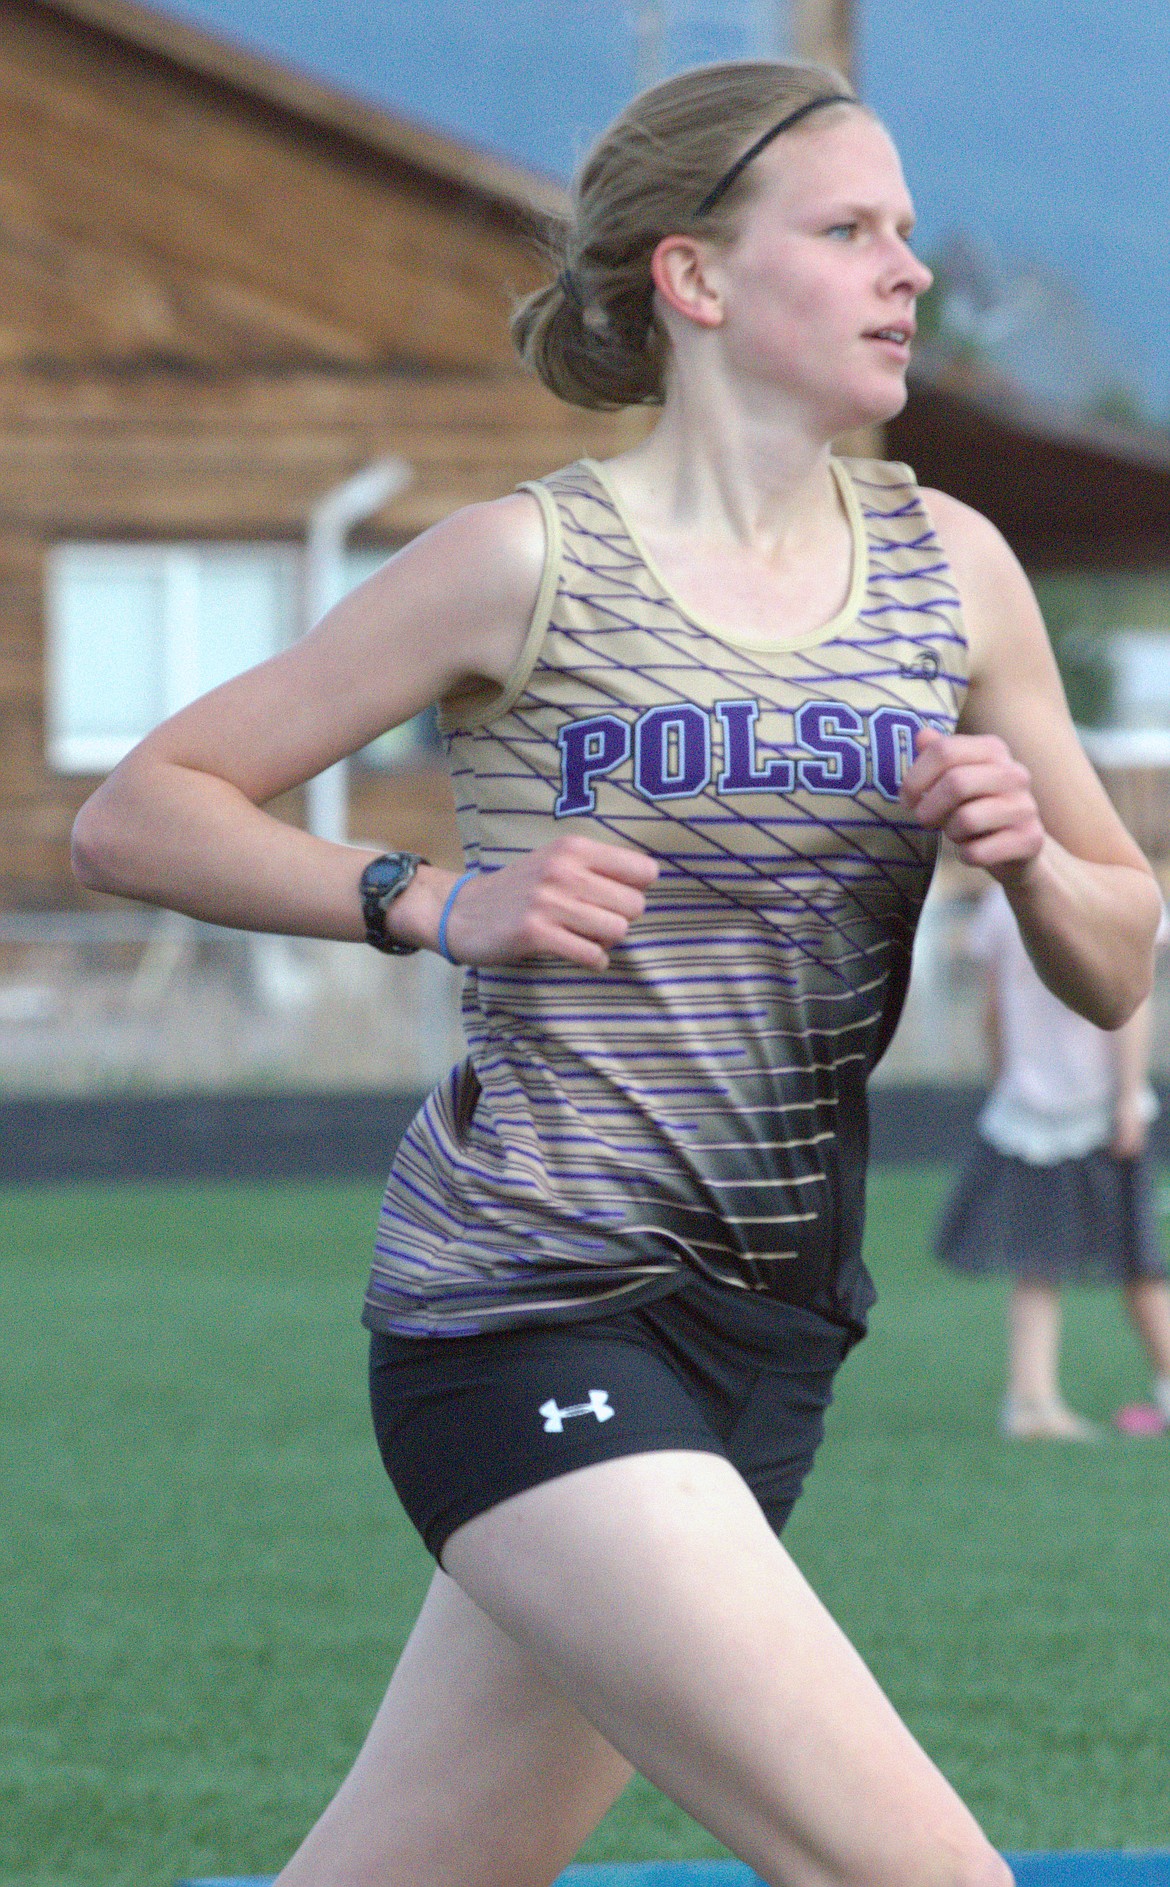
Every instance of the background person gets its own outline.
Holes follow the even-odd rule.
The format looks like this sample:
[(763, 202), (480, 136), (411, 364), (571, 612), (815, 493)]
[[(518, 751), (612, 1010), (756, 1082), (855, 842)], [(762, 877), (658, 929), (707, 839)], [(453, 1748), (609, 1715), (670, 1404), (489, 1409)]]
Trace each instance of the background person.
[[(546, 1887), (638, 1768), (777, 1887), (1003, 1887), (1008, 1870), (800, 1576), (777, 1537), (815, 1453), (836, 1367), (863, 1331), (873, 1289), (861, 1259), (867, 1076), (895, 1028), (939, 831), (1004, 881), (1051, 982), (1102, 1024), (1121, 1023), (1148, 992), (1158, 893), (1077, 745), (1034, 599), (998, 534), (959, 503), (918, 490), (907, 467), (834, 461), (831, 440), (901, 409), (916, 297), (931, 278), (909, 247), (913, 210), (890, 138), (832, 72), (750, 63), (687, 73), (634, 100), (585, 160), (555, 279), (517, 312), (518, 343), (551, 388), (582, 405), (662, 404), (654, 433), (605, 467), (586, 462), (446, 521), (412, 543), (293, 649), (182, 712), (125, 760), (79, 818), (76, 849), (83, 879), (220, 922), (441, 951), (464, 963), (469, 1058), (434, 1093), (402, 1141), (386, 1194), (367, 1300), (375, 1423), (384, 1460), (440, 1567), (356, 1766), (286, 1870), (285, 1887)], [(263, 802), (439, 700), (471, 872), (326, 844), (268, 818)]]
[(1000, 1416), (1004, 1435), (1024, 1439), (1092, 1440), (1100, 1431), (1065, 1404), (1059, 1385), (1062, 1286), (1072, 1282), (1117, 1282), (1154, 1373), (1154, 1404), (1120, 1410), (1117, 1424), (1131, 1433), (1155, 1433), (1170, 1424), (1170, 1296), (1147, 1153), (1148, 1127), (1158, 1108), (1148, 1077), (1150, 1017), (1147, 1001), (1122, 1028), (1106, 1034), (1063, 1004), (1039, 981), (1001, 886), (991, 886), (979, 906), (967, 943), (986, 973), (985, 1026), (995, 1083), (980, 1118), (976, 1149), (941, 1219), (935, 1248), (942, 1263), (968, 1275), (999, 1271), (1015, 1278), (1010, 1301), (1008, 1390)]

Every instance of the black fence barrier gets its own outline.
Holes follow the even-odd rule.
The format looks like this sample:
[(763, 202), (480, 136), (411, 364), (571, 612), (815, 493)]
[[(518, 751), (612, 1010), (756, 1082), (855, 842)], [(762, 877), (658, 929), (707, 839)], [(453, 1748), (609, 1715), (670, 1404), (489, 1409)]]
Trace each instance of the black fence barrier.
[[(382, 1179), (401, 1136), (423, 1097), (377, 1091), (352, 1093), (194, 1094), (16, 1099), (0, 1102), (0, 1184), (135, 1180), (329, 1178)], [(871, 1093), (872, 1156), (877, 1163), (958, 1162), (969, 1151), (983, 1092), (971, 1087), (878, 1086)], [(1156, 1154), (1170, 1158), (1170, 1113), (1164, 1095), (1162, 1113), (1152, 1132)]]
[(421, 1102), (418, 1095), (368, 1093), (196, 1094), (12, 1100), (0, 1103), (0, 1183), (119, 1180), (384, 1178), (394, 1149)]

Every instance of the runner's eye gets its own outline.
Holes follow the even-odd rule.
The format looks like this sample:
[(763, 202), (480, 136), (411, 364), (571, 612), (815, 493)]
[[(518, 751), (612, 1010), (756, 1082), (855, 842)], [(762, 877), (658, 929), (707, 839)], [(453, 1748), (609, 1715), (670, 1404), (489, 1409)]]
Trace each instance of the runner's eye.
[(850, 241), (857, 232), (859, 225), (855, 222), (843, 222), (830, 226), (825, 232), (827, 236), (838, 241)]

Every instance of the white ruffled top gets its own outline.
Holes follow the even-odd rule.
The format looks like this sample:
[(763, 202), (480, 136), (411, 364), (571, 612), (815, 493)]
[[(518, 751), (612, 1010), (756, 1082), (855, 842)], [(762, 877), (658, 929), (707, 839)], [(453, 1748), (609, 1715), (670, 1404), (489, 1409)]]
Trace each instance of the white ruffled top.
[[(1002, 1068), (979, 1118), (979, 1134), (998, 1151), (1038, 1166), (1078, 1157), (1109, 1145), (1113, 1137), (1117, 1079), (1115, 1038), (1070, 1010), (1044, 986), (1032, 965), (1002, 887), (994, 884), (979, 905), (968, 936), (969, 952), (993, 971), (998, 997)], [(1138, 1101), (1147, 1122), (1159, 1112), (1155, 1094), (1147, 1082)], [(1170, 929), (1164, 915), (1158, 939), (1163, 942)]]

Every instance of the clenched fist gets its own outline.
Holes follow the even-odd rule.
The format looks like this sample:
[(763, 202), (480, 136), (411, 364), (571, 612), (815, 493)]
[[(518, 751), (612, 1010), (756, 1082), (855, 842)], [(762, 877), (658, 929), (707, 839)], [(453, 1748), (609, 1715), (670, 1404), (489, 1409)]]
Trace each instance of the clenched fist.
[(1045, 832), (1032, 790), (1029, 770), (1013, 758), (1004, 741), (995, 735), (943, 735), (928, 727), (917, 736), (916, 757), (902, 783), (900, 798), (925, 827), (945, 834), (968, 864), (986, 869), (995, 877), (1009, 877), (1011, 869), (1034, 859), (1043, 845)]

